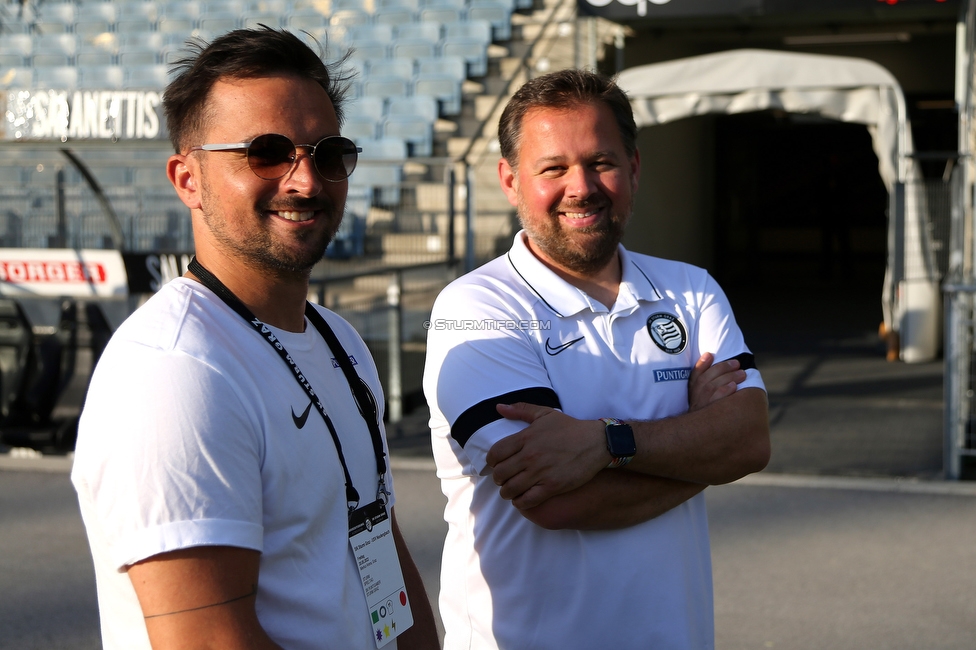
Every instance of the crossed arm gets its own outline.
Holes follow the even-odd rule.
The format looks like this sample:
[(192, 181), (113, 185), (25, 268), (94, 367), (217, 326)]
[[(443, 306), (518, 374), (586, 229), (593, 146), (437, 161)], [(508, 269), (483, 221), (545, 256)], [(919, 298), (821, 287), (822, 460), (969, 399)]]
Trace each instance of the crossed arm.
[(498, 412), (507, 418), (526, 421), (530, 426), (495, 443), (486, 458), (502, 497), (511, 500), (525, 517), (544, 528), (601, 529), (622, 528), (654, 518), (701, 492), (707, 485), (727, 483), (764, 468), (769, 459), (769, 434), (766, 395), (761, 389), (736, 389), (746, 376), (735, 359), (714, 363), (712, 355), (707, 353), (697, 362), (689, 380), (689, 411), (682, 415), (655, 421), (631, 422), (638, 450), (630, 464), (621, 469), (604, 470), (611, 459), (606, 447), (603, 422), (592, 420), (578, 420), (553, 409), (529, 404), (499, 405)]
[[(255, 603), (258, 586), (260, 553), (254, 550), (224, 546), (202, 546), (164, 553), (132, 565), (128, 573), (142, 608), (153, 649), (206, 650), (281, 650), (262, 628), (255, 611)], [(414, 625), (398, 637), (398, 647), (405, 650), (439, 648), (433, 614), (419, 572), (410, 555), (396, 521), (395, 515), (391, 510), (392, 528), (406, 588), (411, 598)]]

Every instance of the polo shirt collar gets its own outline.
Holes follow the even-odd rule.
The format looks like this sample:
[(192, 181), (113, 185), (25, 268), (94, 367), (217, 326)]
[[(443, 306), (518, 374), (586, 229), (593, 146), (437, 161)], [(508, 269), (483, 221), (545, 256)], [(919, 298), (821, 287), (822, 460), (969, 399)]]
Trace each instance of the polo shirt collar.
[[(581, 290), (565, 281), (539, 260), (528, 248), (524, 240), (524, 230), (520, 230), (515, 236), (513, 245), (508, 254), (509, 261), (515, 270), (534, 293), (558, 316), (563, 317), (572, 315), (584, 310), (596, 312), (608, 312), (607, 308)], [(662, 297), (652, 282), (636, 264), (629, 253), (622, 245), (618, 245), (623, 273), (617, 300), (613, 312), (635, 309), (639, 301), (656, 301)]]

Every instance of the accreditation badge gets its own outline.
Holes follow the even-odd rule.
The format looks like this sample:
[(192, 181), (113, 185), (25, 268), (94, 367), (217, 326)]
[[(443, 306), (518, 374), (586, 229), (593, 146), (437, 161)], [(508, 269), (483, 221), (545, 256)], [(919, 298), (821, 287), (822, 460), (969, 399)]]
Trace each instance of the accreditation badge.
[(362, 581), (369, 615), (373, 630), (376, 647), (381, 648), (413, 625), (413, 619), (392, 532), (392, 523), (384, 503), (378, 500), (354, 511), (350, 517), (350, 542)]

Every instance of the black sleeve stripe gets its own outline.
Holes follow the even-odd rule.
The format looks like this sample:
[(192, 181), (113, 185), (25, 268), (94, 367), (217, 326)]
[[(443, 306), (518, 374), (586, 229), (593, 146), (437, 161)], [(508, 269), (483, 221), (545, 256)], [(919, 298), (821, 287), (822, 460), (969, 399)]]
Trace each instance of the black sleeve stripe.
[(740, 364), (740, 369), (744, 370), (749, 369), (758, 369), (755, 362), (754, 355), (750, 353), (743, 353), (731, 358), (738, 360)]
[(486, 399), (469, 408), (458, 417), (451, 429), (451, 437), (463, 448), (472, 435), (481, 428), (503, 417), (496, 411), (496, 405), (501, 403), (510, 404), (521, 402), (561, 409), (561, 405), (558, 397), (552, 389), (547, 387), (535, 387), (518, 390)]

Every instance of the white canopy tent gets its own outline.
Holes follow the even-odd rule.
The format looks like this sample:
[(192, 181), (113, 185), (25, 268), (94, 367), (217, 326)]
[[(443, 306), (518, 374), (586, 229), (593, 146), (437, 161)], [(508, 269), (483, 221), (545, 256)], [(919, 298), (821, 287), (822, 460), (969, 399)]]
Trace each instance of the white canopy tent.
[[(714, 113), (732, 114), (777, 109), (793, 113), (812, 113), (840, 121), (867, 125), (879, 163), (879, 173), (890, 195), (888, 260), (882, 303), (886, 327), (900, 333), (902, 360), (923, 361), (936, 357), (940, 341), (941, 302), (938, 271), (929, 244), (924, 201), (913, 200), (906, 211), (901, 189), (922, 178), (916, 162), (911, 157), (913, 147), (903, 94), (897, 81), (887, 70), (874, 62), (855, 58), (747, 49), (723, 52), (630, 68), (619, 74), (618, 84), (630, 97), (638, 127), (667, 123), (692, 116)], [(899, 269), (913, 269), (908, 278)]]

